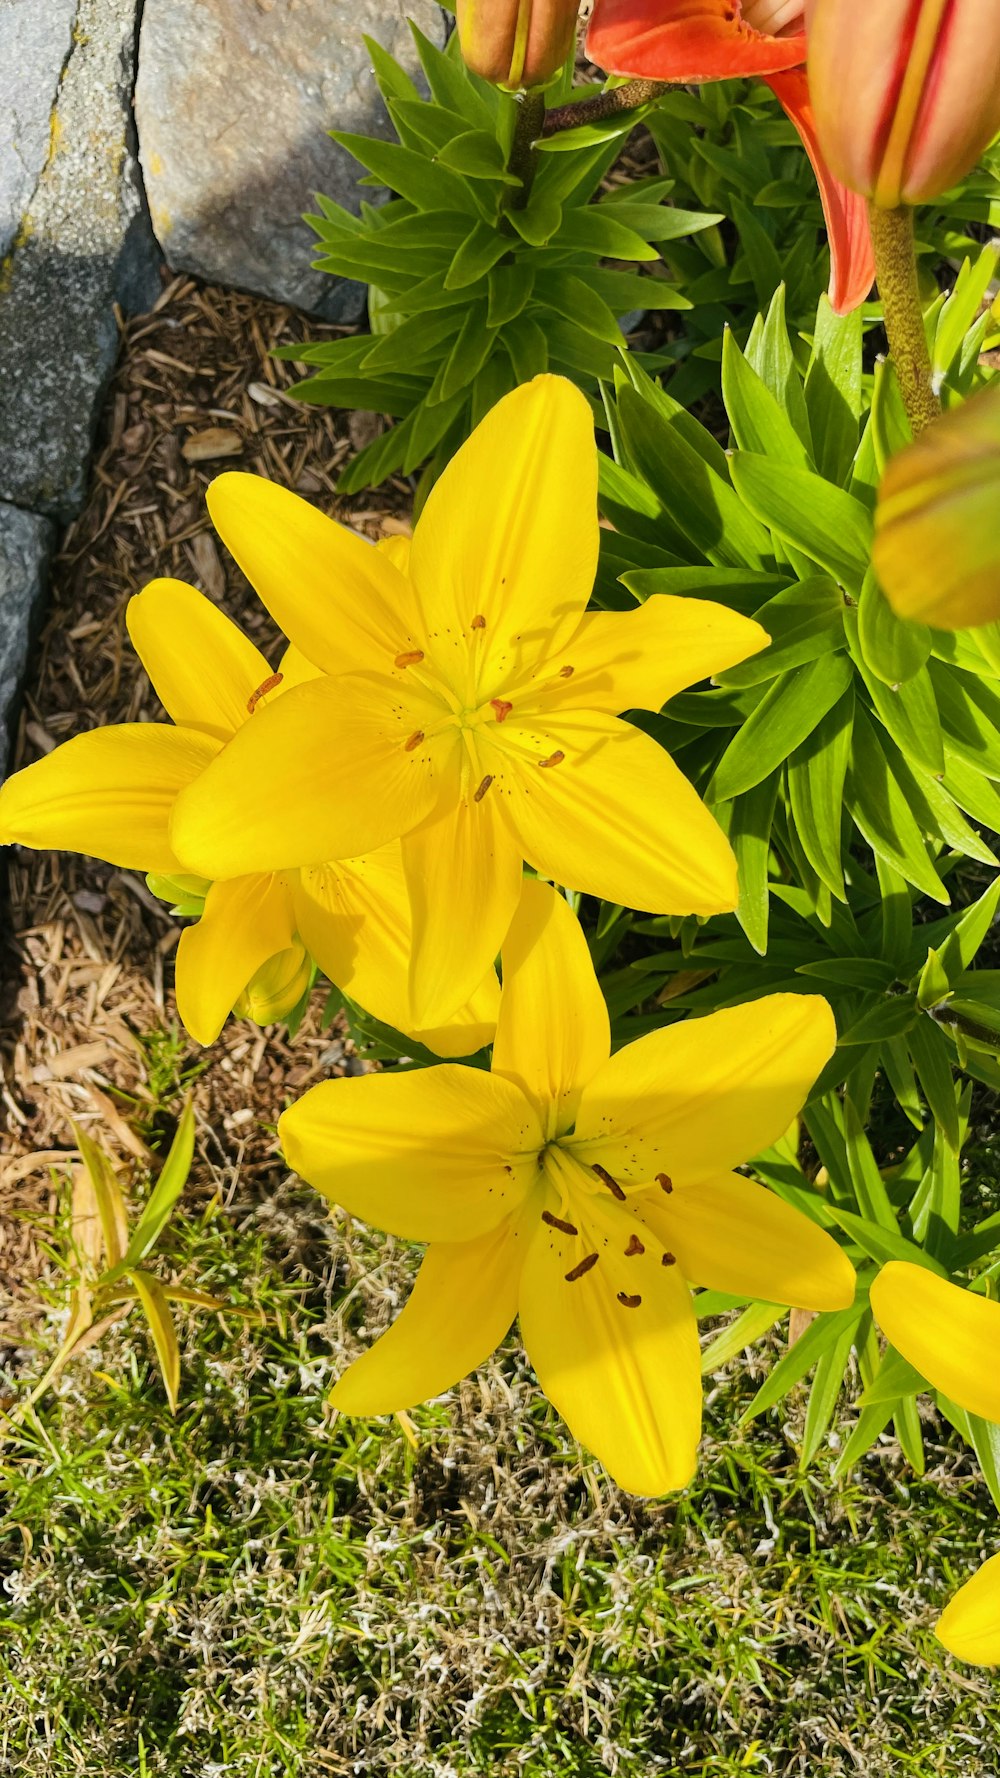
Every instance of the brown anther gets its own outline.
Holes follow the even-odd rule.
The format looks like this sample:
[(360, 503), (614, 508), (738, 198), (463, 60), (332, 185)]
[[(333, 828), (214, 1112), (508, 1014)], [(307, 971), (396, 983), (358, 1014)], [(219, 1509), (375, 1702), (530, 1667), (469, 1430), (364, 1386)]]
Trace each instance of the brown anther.
[(571, 1271), (564, 1275), (565, 1282), (573, 1282), (584, 1276), (588, 1272), (597, 1264), (599, 1255), (596, 1251), (585, 1256)]
[(501, 723), (508, 717), (514, 705), (509, 701), (498, 698), (490, 699), (491, 706), (494, 710), (497, 723)]
[(657, 1182), (661, 1188), (666, 1194), (670, 1194), (674, 1190), (672, 1179), (664, 1173), (658, 1173), (656, 1177)]
[(282, 682), (284, 676), (280, 671), (270, 675), (251, 695), (247, 703), (248, 714), (253, 714), (260, 699), (273, 690)]
[(631, 1308), (637, 1308), (641, 1303), (642, 1299), (640, 1294), (631, 1295), (622, 1291), (617, 1294), (617, 1300), (623, 1306)]
[(415, 731), (404, 744), (404, 750), (408, 751), (412, 751), (422, 743), (425, 737), (423, 731)]
[(539, 767), (553, 767), (562, 762), (565, 758), (565, 752), (558, 750), (548, 757), (538, 761)]
[(403, 668), (418, 664), (424, 660), (424, 652), (418, 649), (401, 653), (394, 658), (394, 667)]
[(566, 679), (572, 677), (574, 670), (573, 666), (567, 664), (560, 669), (558, 677)]
[(641, 1255), (646, 1251), (644, 1245), (638, 1237), (633, 1233), (625, 1250), (625, 1257), (631, 1257)]
[(471, 628), (475, 630), (482, 630), (486, 628), (486, 620), (485, 616), (481, 614), (476, 614), (471, 621)]
[(612, 1193), (615, 1198), (622, 1202), (626, 1201), (626, 1194), (616, 1180), (612, 1177), (608, 1171), (598, 1164), (592, 1164), (592, 1170), (601, 1181)]
[(473, 800), (477, 804), (482, 801), (494, 779), (493, 775), (487, 774), (482, 780), (474, 794)]
[(661, 1264), (664, 1266), (672, 1266), (676, 1264), (676, 1255), (666, 1250), (661, 1257)]
[(570, 1235), (576, 1235), (580, 1232), (572, 1223), (556, 1216), (548, 1210), (544, 1210), (541, 1214), (541, 1220), (553, 1228)]

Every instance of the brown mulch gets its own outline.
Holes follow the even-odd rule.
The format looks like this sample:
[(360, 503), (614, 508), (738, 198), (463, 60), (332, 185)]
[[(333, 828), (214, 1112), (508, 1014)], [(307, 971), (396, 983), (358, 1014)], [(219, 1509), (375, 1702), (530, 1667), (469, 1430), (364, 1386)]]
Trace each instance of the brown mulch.
[[(336, 498), (336, 480), (346, 461), (377, 429), (377, 420), (298, 405), (283, 393), (297, 379), (294, 365), (271, 358), (276, 345), (342, 334), (280, 306), (177, 276), (165, 289), (153, 313), (123, 324), (120, 363), (106, 400), (86, 506), (65, 536), (54, 570), (50, 610), (22, 711), (14, 764), (25, 765), (71, 735), (101, 724), (163, 717), (128, 639), (123, 615), (129, 598), (154, 576), (174, 576), (191, 581), (220, 604), (272, 656), (278, 638), (269, 618), (211, 530), (203, 493), (214, 475), (234, 466), (279, 480), (370, 535), (406, 529), (410, 487), (402, 481), (344, 502)], [(199, 1113), (200, 1175), (229, 1198), (239, 1185), (259, 1192), (279, 1169), (271, 1130), (284, 1103), (313, 1079), (342, 1069), (346, 1047), (339, 1031), (320, 1028), (325, 994), (319, 989), (297, 1038), (232, 1020), (213, 1049), (202, 1052), (178, 1026), (172, 996), (172, 955), (182, 926), (150, 895), (141, 876), (78, 857), (15, 851), (10, 864), (6, 916), (0, 920), (0, 1083), (4, 1124), (0, 1234), (0, 1343), (12, 1337), (20, 1316), (19, 1293), (44, 1265), (44, 1230), (56, 1203), (56, 1179), (75, 1158), (71, 1119), (126, 1163), (167, 1142), (183, 1084), (192, 1078)]]

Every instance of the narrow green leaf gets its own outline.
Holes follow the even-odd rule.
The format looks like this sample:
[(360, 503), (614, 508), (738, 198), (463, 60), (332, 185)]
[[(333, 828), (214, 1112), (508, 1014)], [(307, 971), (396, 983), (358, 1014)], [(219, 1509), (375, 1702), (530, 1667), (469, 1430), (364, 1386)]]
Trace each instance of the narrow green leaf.
[(792, 814), (800, 842), (812, 867), (834, 895), (846, 900), (843, 875), (841, 838), (844, 787), (851, 749), (854, 719), (854, 690), (850, 689), (826, 712), (808, 737), (788, 757), (788, 785)]
[(155, 1277), (141, 1270), (132, 1270), (129, 1275), (149, 1327), (171, 1412), (176, 1413), (178, 1404), (180, 1377), (180, 1354), (168, 1301), (163, 1288)]
[(773, 684), (726, 749), (705, 795), (709, 802), (726, 801), (757, 785), (792, 754), (840, 699), (851, 683), (852, 667), (845, 655), (832, 655), (791, 671)]
[(782, 538), (833, 575), (848, 588), (860, 588), (869, 565), (873, 530), (869, 513), (859, 501), (812, 472), (753, 453), (739, 452), (731, 463), (732, 483), (749, 511)]

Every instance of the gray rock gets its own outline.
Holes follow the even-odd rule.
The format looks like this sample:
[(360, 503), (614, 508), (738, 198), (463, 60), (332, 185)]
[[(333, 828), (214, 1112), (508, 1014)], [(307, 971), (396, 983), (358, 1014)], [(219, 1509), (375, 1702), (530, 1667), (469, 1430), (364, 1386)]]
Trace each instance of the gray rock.
[(0, 782), (5, 774), (10, 747), (12, 721), (33, 635), (45, 597), (48, 561), (54, 537), (54, 526), (44, 518), (0, 503)]
[[(71, 48), (63, 70), (47, 140), (45, 164), (37, 175), (15, 248), (0, 276), (0, 499), (66, 519), (82, 502), (85, 470), (100, 401), (117, 352), (114, 302), (135, 313), (151, 305), (159, 291), (156, 248), (144, 211), (131, 144), (130, 105), (138, 0), (76, 0)], [(29, 11), (56, 13), (55, 0), (23, 0)], [(56, 31), (49, 45), (54, 54), (62, 39)]]
[(21, 229), (22, 219), (50, 151), (52, 117), (60, 76), (71, 47), (76, 0), (0, 0), (0, 251), (0, 259), (8, 253)]
[(390, 134), (362, 37), (374, 36), (416, 74), (419, 66), (406, 20), (409, 15), (432, 41), (444, 42), (444, 16), (433, 0), (144, 0), (136, 96), (140, 155), (153, 224), (169, 264), (339, 320), (358, 313), (360, 289), (310, 269), (318, 250), (311, 230), (299, 220), (319, 191), (358, 212), (358, 165), (325, 134), (331, 129)]

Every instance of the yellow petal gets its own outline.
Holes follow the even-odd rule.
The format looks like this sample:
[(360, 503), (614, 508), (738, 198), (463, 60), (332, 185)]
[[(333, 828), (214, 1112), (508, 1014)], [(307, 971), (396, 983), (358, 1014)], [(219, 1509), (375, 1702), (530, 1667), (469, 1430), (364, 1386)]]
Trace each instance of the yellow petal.
[(74, 737), (37, 762), (8, 779), (0, 792), (0, 843), (84, 853), (121, 867), (172, 875), (182, 868), (167, 838), (171, 812), (178, 794), (198, 776), (219, 752), (219, 743), (203, 733), (156, 724), (131, 724), (97, 729)]
[(885, 1265), (871, 1286), (870, 1302), (877, 1321), (888, 1339), (934, 1388), (966, 1410), (1000, 1425), (1000, 1380), (995, 1361), (1000, 1335), (1000, 1304), (947, 1281), (924, 1267), (904, 1261), (893, 1261)]
[(216, 879), (358, 856), (399, 837), (428, 815), (438, 796), (440, 753), (429, 747), (406, 751), (405, 740), (417, 722), (393, 703), (382, 683), (359, 678), (324, 678), (299, 685), (259, 712), (235, 735), (209, 771), (180, 799), (173, 820), (173, 841), (188, 870)]
[(769, 638), (760, 625), (712, 601), (655, 594), (633, 611), (586, 613), (576, 634), (564, 646), (565, 659), (546, 661), (547, 679), (527, 694), (525, 709), (536, 706), (548, 715), (559, 711), (588, 710), (614, 715), (631, 708), (657, 711), (675, 694), (746, 659), (767, 645)]
[(430, 1245), (407, 1303), (386, 1333), (348, 1368), (331, 1393), (330, 1405), (346, 1413), (366, 1415), (395, 1413), (441, 1394), (482, 1364), (505, 1337), (515, 1317), (525, 1242), (525, 1215), (510, 1215), (496, 1228), (473, 1240), (455, 1243), (440, 1242)]
[[(567, 1282), (567, 1238), (547, 1227), (532, 1240), (522, 1276), (519, 1310), (522, 1339), (540, 1384), (578, 1440), (596, 1454), (618, 1485), (632, 1494), (656, 1496), (686, 1486), (695, 1472), (701, 1413), (700, 1359), (696, 1325), (689, 1290), (678, 1266), (662, 1265), (663, 1249), (651, 1231), (642, 1252), (625, 1256), (637, 1227), (636, 1219), (613, 1203), (600, 1213), (608, 1237), (596, 1264), (572, 1282)], [(629, 1305), (619, 1300), (619, 1294), (641, 1301)]]
[(410, 571), (429, 631), (467, 637), (476, 618), (485, 679), (516, 678), (540, 658), (561, 647), (576, 629), (592, 589), (598, 561), (597, 458), (592, 415), (584, 396), (564, 377), (542, 376), (508, 394), (491, 410), (449, 464), (432, 491), (417, 523), (410, 554)]
[(389, 670), (394, 656), (408, 647), (418, 646), (416, 609), (408, 582), (386, 553), (331, 519), (289, 489), (263, 478), (240, 472), (228, 472), (213, 480), (206, 497), (214, 526), (281, 629), (312, 662), (330, 673)]
[(129, 602), (125, 615), (131, 641), (166, 711), (176, 724), (203, 731), (225, 741), (248, 720), (250, 699), (275, 677), (266, 659), (229, 618), (196, 589), (179, 580), (161, 579), (151, 582)]
[(379, 539), (376, 545), (377, 549), (403, 574), (408, 574), (412, 539), (410, 535), (389, 535)]
[(295, 686), (322, 677), (322, 672), (293, 644), (288, 644), (279, 662), (279, 670), (282, 676), (281, 692), (285, 693)]
[(606, 715), (569, 713), (531, 727), (519, 724), (515, 710), (496, 745), (503, 747), (510, 766), (501, 783), (505, 814), (521, 841), (525, 857), (539, 873), (577, 891), (653, 913), (715, 913), (734, 909), (737, 899), (736, 863), (729, 842), (694, 790), (666, 752), (641, 731)]
[(572, 1127), (581, 1090), (610, 1054), (610, 1030), (607, 1008), (596, 979), (590, 953), (581, 928), (564, 897), (542, 882), (525, 878), (518, 907), (503, 947), (503, 989), (492, 1063), (493, 1072), (517, 1083), (537, 1107), (549, 1139)]
[(412, 1072), (373, 1074), (324, 1082), (312, 1088), (279, 1119), (279, 1135), (288, 1164), (313, 1186), (351, 1214), (404, 1238), (420, 1241), (468, 1240), (496, 1227), (536, 1183), (540, 1133), (533, 1110), (517, 1088), (476, 1068), (448, 1064)]
[(291, 948), (295, 935), (291, 894), (286, 879), (271, 875), (253, 875), (212, 884), (200, 919), (182, 933), (177, 949), (175, 990), (179, 1017), (196, 1041), (206, 1046), (214, 1042), (237, 1001), (259, 969), (273, 957)]
[(986, 1562), (949, 1602), (935, 1628), (936, 1635), (952, 1655), (964, 1661), (978, 1665), (990, 1666), (1000, 1664), (1000, 1555), (995, 1555)]
[(710, 1179), (753, 1157), (785, 1132), (836, 1045), (835, 1023), (828, 1003), (819, 996), (776, 994), (650, 1033), (617, 1052), (584, 1089), (571, 1148), (585, 1166), (599, 1161), (615, 1178), (650, 1181), (661, 1171), (676, 1182)]
[(412, 952), (409, 985), (413, 1016), (422, 1027), (441, 1025), (473, 994), (495, 962), (519, 899), (523, 863), (516, 843), (503, 819), (499, 796), (488, 791), (477, 801), (468, 794), (447, 812), (405, 835), (402, 851), (412, 914)]
[(410, 1036), (443, 1057), (470, 1055), (492, 1039), (499, 1005), (499, 984), (492, 964), (470, 999), (443, 1027), (422, 1027), (414, 1016), (408, 987), (412, 924), (399, 842), (362, 857), (324, 866), (302, 868), (295, 892), (297, 929), (315, 960), (336, 985), (377, 1019)]
[(856, 1274), (845, 1253), (826, 1232), (768, 1190), (741, 1175), (730, 1173), (714, 1179), (678, 1185), (668, 1195), (657, 1189), (637, 1203), (637, 1211), (676, 1257), (688, 1281), (739, 1296), (819, 1311), (845, 1308), (855, 1300)]

